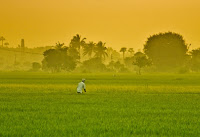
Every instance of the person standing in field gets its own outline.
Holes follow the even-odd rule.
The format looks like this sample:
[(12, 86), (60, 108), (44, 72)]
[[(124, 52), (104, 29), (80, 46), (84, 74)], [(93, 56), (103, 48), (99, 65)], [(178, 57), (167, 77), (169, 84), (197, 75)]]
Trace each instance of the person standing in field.
[(81, 93), (82, 95), (82, 90), (83, 88), (86, 93), (86, 90), (85, 79), (81, 79), (83, 80), (79, 83), (78, 84), (77, 89), (77, 93)]

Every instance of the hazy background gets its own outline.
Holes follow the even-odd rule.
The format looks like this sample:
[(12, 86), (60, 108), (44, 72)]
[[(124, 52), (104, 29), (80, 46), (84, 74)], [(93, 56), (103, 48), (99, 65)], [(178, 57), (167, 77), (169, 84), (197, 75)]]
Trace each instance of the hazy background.
[(135, 49), (143, 49), (143, 45), (147, 37), (158, 32), (173, 31), (182, 34), (187, 42), (192, 44), (192, 48), (197, 48), (200, 44), (200, 37), (199, 39), (200, 31), (200, 1), (198, 0), (5, 0), (1, 0), (0, 11), (1, 15), (0, 24), (0, 36), (4, 36), (10, 44), (11, 47), (16, 47), (20, 42), (21, 38), (24, 38), (27, 47), (35, 47), (53, 45), (58, 41), (68, 43), (73, 36), (78, 33), (92, 41), (97, 41), (101, 40), (107, 43), (106, 45), (117, 49), (124, 46), (127, 47), (132, 47)]

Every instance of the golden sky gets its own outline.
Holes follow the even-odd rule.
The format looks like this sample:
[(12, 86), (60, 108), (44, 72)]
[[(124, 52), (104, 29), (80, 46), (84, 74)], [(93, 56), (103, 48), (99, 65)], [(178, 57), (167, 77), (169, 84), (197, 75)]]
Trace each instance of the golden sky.
[(200, 0), (1, 0), (0, 5), (0, 11), (1, 15), (0, 24), (0, 36), (4, 36), (10, 44), (10, 46), (15, 47), (20, 43), (20, 39), (24, 37), (26, 46), (33, 47), (52, 45), (59, 41), (68, 44), (73, 35), (77, 34), (77, 33), (91, 41), (95, 41), (96, 42), (100, 40), (107, 43), (107, 46), (112, 47), (117, 50), (121, 47), (133, 47), (135, 50), (143, 48), (143, 44), (150, 35), (160, 32), (170, 31), (177, 32), (183, 35), (187, 43), (191, 43), (193, 48), (200, 47)]

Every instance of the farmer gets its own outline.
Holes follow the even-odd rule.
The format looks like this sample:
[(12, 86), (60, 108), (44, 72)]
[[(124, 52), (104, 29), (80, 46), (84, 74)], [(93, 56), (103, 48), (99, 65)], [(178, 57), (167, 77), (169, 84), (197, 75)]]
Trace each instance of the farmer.
[(81, 79), (83, 80), (79, 83), (78, 84), (77, 89), (77, 93), (81, 93), (82, 95), (82, 90), (83, 88), (86, 93), (86, 90), (85, 79)]

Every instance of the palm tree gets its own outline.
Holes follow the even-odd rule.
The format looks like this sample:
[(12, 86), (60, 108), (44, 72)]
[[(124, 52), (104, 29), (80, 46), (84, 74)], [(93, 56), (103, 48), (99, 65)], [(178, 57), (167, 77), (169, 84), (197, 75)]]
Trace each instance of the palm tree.
[(114, 60), (113, 59), (113, 52), (114, 50), (110, 47), (108, 47), (107, 50), (108, 57), (110, 58), (110, 61)]
[(94, 52), (96, 44), (94, 42), (90, 41), (87, 45), (86, 43), (84, 47), (82, 48), (84, 48), (83, 51), (84, 49), (83, 54), (84, 56), (87, 55), (91, 58), (93, 52)]
[(3, 45), (3, 41), (6, 39), (3, 37), (4, 36), (0, 37), (0, 41), (2, 41), (2, 48), (4, 44)]
[(81, 47), (85, 46), (85, 42), (86, 38), (81, 39), (81, 37), (78, 33), (77, 35), (73, 37), (70, 43), (70, 46), (77, 49), (79, 53), (79, 62), (81, 58)]
[(103, 57), (105, 59), (106, 56), (108, 56), (107, 51), (106, 53), (107, 48), (105, 47), (105, 43), (104, 43), (101, 41), (99, 41), (96, 45), (95, 52), (95, 56), (101, 59), (101, 61)]
[(123, 55), (123, 59), (124, 61), (124, 56), (127, 49), (126, 47), (122, 47), (120, 50), (121, 53), (122, 51)]
[(56, 43), (56, 44), (55, 48), (59, 50), (63, 48), (64, 44), (65, 43), (61, 43), (60, 42)]
[(133, 48), (129, 48), (128, 51), (130, 54), (131, 55), (133, 55), (134, 51)]

